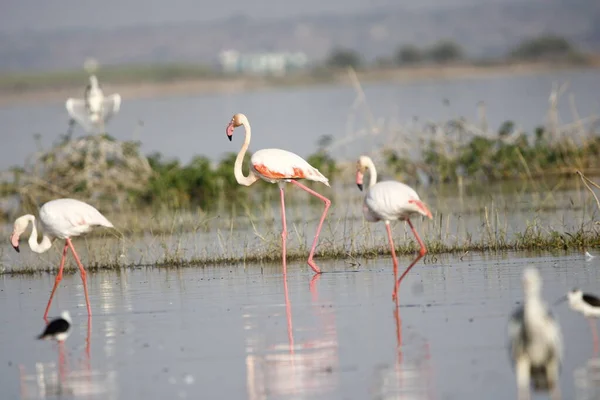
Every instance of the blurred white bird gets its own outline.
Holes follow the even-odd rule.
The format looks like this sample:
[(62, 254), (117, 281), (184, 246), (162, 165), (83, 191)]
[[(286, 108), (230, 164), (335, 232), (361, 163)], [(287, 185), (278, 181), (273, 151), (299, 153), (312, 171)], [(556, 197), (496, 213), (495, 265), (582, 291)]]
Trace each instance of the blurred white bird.
[(559, 325), (541, 299), (541, 281), (538, 270), (534, 268), (528, 268), (524, 271), (522, 279), (525, 297), (523, 306), (517, 308), (510, 319), (508, 328), (509, 340), (509, 352), (515, 368), (519, 399), (529, 399), (531, 382), (535, 391), (550, 392), (552, 399), (560, 399), (560, 393), (558, 382), (562, 356), (562, 337)]
[(71, 118), (76, 121), (88, 132), (92, 132), (98, 129), (104, 131), (104, 124), (120, 111), (121, 97), (119, 94), (113, 94), (105, 97), (96, 76), (92, 73), (89, 78), (90, 82), (86, 87), (84, 93), (84, 99), (79, 99), (69, 98), (66, 102), (65, 106)]

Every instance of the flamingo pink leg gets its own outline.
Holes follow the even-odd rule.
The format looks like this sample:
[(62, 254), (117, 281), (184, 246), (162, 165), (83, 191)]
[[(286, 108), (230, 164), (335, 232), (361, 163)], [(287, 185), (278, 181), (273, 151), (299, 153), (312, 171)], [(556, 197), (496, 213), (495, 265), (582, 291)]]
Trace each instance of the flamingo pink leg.
[(414, 265), (424, 256), (427, 254), (427, 250), (424, 244), (415, 229), (410, 220), (411, 219), (406, 220), (410, 227), (416, 239), (420, 246), (419, 254), (411, 264), (407, 268), (397, 281), (396, 281), (392, 298), (396, 300), (397, 296), (397, 292), (400, 284), (403, 279)]
[(65, 244), (62, 255), (61, 262), (59, 268), (51, 294), (45, 311), (43, 319), (48, 323), (48, 321), (47, 317), (51, 304), (54, 295), (57, 288), (59, 284), (62, 279), (63, 274), (63, 270), (67, 252), (68, 246), (67, 242)]
[(393, 263), (394, 280), (395, 282), (397, 278), (397, 274), (398, 264), (395, 252), (395, 248), (392, 236), (392, 233), (390, 225), (388, 221), (385, 222), (389, 241), (391, 252)]
[(286, 250), (287, 232), (286, 217), (285, 208), (284, 195), (284, 191), (283, 187), (280, 187), (281, 205), (281, 210), (282, 224), (283, 228), (281, 236), (282, 236), (282, 256), (283, 268), (284, 280), (287, 274), (286, 255)]
[(86, 302), (88, 314), (90, 316), (92, 315), (91, 310), (88, 293), (86, 272), (78, 256), (70, 239), (67, 237), (66, 241), (70, 248), (72, 252), (80, 270), (81, 278), (83, 283), (84, 291)]
[(307, 263), (312, 268), (315, 273), (321, 273), (321, 271), (318, 267), (313, 260), (314, 253), (317, 245), (320, 232), (326, 216), (328, 210), (331, 204), (330, 200), (322, 195), (312, 190), (299, 182), (295, 180), (291, 180), (290, 182), (298, 186), (312, 195), (320, 199), (325, 203), (325, 207), (319, 223)]

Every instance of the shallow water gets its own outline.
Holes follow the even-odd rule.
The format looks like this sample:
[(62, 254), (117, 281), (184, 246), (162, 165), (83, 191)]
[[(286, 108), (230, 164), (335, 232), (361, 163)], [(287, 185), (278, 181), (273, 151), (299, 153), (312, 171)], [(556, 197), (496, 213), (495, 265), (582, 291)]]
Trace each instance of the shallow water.
[[(147, 268), (89, 274), (89, 284), (93, 318), (89, 327), (79, 275), (66, 275), (54, 299), (51, 315), (70, 309), (74, 319), (74, 331), (62, 348), (54, 343), (33, 340), (44, 327), (42, 316), (54, 278), (48, 274), (40, 277), (1, 277), (0, 286), (0, 382), (4, 398), (54, 398), (61, 391), (63, 398), (112, 399), (145, 398), (221, 398), (276, 399), (292, 398), (363, 399), (514, 399), (516, 388), (505, 345), (507, 318), (522, 296), (520, 279), (523, 266), (533, 264), (539, 267), (544, 281), (544, 296), (550, 303), (574, 286), (597, 292), (600, 256), (588, 262), (581, 254), (557, 256), (516, 253), (495, 256), (441, 257), (417, 264), (402, 285), (398, 315), (391, 300), (392, 274), (388, 257), (362, 263), (357, 272), (348, 272), (341, 261), (320, 264), (325, 271), (337, 271), (311, 280), (310, 270), (302, 263), (290, 263), (286, 290), (279, 267), (239, 266), (212, 268), (161, 269)], [(565, 399), (597, 399), (598, 381), (593, 364), (591, 335), (586, 321), (563, 305), (554, 309), (562, 325), (566, 351), (560, 382)], [(400, 258), (402, 265), (410, 259)]]

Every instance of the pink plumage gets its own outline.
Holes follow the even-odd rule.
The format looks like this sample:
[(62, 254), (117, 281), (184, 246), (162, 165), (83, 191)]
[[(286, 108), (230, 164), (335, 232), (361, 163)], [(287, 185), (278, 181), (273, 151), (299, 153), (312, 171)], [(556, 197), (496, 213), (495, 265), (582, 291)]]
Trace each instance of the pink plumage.
[[(371, 222), (385, 221), (393, 261), (395, 284), (392, 298), (397, 301), (397, 292), (400, 283), (416, 262), (426, 254), (427, 250), (425, 246), (414, 228), (410, 219), (414, 215), (422, 215), (431, 219), (432, 215), (429, 209), (413, 188), (403, 183), (395, 181), (389, 181), (377, 182), (377, 173), (373, 161), (367, 156), (361, 156), (357, 163), (356, 182), (359, 189), (363, 191), (363, 174), (368, 169), (370, 174), (370, 180), (363, 204), (363, 212), (366, 219)], [(407, 268), (397, 281), (397, 262), (390, 224), (394, 220), (407, 221), (420, 247), (419, 255)]]
[(95, 226), (100, 226), (114, 228), (113, 224), (94, 207), (84, 202), (74, 199), (64, 198), (49, 201), (40, 208), (39, 215), (40, 221), (45, 232), (57, 238), (64, 239), (81, 235), (88, 232)]
[(79, 267), (83, 284), (88, 314), (92, 316), (87, 287), (86, 272), (75, 250), (70, 238), (75, 237), (90, 231), (95, 226), (113, 228), (113, 224), (107, 219), (94, 207), (84, 202), (68, 198), (50, 200), (39, 209), (39, 219), (44, 232), (41, 243), (37, 241), (38, 236), (35, 216), (28, 214), (15, 219), (10, 241), (15, 250), (19, 252), (19, 237), (27, 228), (31, 222), (32, 230), (28, 243), (32, 251), (42, 253), (51, 248), (53, 238), (65, 239), (61, 261), (54, 285), (43, 317), (47, 321), (48, 312), (55, 292), (62, 277), (67, 250), (70, 248)]
[(300, 178), (320, 182), (329, 186), (328, 179), (320, 172), (301, 157), (294, 153), (284, 150), (271, 148), (260, 150), (254, 153), (250, 160), (250, 171), (248, 176), (244, 176), (242, 170), (242, 164), (251, 139), (251, 128), (248, 120), (245, 115), (238, 113), (233, 116), (226, 129), (227, 138), (231, 141), (235, 127), (243, 126), (245, 130), (245, 139), (241, 149), (236, 158), (234, 169), (234, 174), (238, 183), (245, 186), (250, 186), (259, 179), (279, 185), (282, 211), (282, 249), (283, 271), (286, 275), (286, 246), (287, 230), (285, 212), (284, 189), (284, 183), (291, 183), (297, 186), (323, 201), (326, 205), (320, 220), (307, 263), (316, 274), (321, 272), (313, 260), (314, 254), (318, 242), (318, 238), (331, 201), (320, 194), (298, 182)]
[(260, 178), (271, 183), (275, 183), (281, 180), (290, 179), (306, 179), (323, 183), (329, 187), (329, 180), (320, 172), (301, 157), (294, 153), (284, 150), (273, 148), (268, 149), (263, 149), (256, 152), (252, 155), (250, 162), (253, 172), (257, 174)]

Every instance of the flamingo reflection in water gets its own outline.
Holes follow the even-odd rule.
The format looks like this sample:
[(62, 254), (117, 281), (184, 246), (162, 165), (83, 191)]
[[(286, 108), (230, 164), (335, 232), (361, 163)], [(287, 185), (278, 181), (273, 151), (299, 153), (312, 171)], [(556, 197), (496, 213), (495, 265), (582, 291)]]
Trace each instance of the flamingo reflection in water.
[[(314, 312), (314, 316), (318, 319), (316, 331), (310, 333), (316, 339), (295, 341), (292, 314), (292, 309), (288, 289), (287, 280), (284, 276), (284, 292), (288, 342), (286, 348), (278, 345), (270, 346), (265, 343), (265, 338), (248, 338), (246, 363), (247, 369), (247, 387), (248, 399), (254, 400), (274, 397), (278, 398), (289, 397), (313, 397), (330, 392), (338, 386), (339, 361), (338, 352), (338, 340), (333, 308), (320, 306), (318, 294), (317, 283), (322, 274), (315, 274), (310, 283), (311, 301)], [(252, 329), (251, 324), (247, 324), (245, 329)]]
[[(403, 344), (402, 327), (402, 323), (400, 318), (398, 304), (393, 311), (396, 333), (396, 359), (393, 366), (387, 365), (376, 371), (376, 375), (375, 382), (372, 388), (373, 398), (384, 399), (400, 399), (407, 400), (434, 399), (431, 359), (429, 342), (412, 345)], [(407, 351), (417, 351), (413, 356), (406, 358)]]
[(84, 396), (88, 398), (117, 399), (116, 376), (115, 372), (104, 373), (92, 370), (91, 365), (91, 317), (87, 318), (87, 334), (85, 340), (85, 346), (80, 366), (70, 371), (68, 358), (66, 357), (65, 342), (57, 342), (52, 344), (58, 347), (58, 366), (53, 362), (35, 362), (35, 372), (28, 374), (24, 365), (19, 365), (19, 372), (21, 395), (21, 399), (37, 399), (49, 397), (60, 397), (64, 396), (73, 397)]

